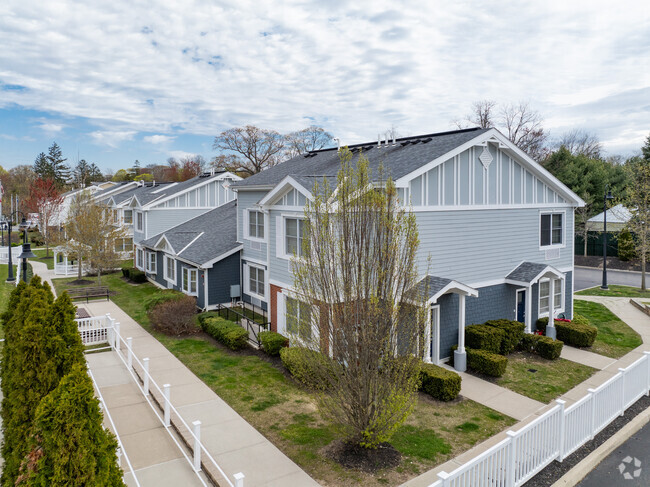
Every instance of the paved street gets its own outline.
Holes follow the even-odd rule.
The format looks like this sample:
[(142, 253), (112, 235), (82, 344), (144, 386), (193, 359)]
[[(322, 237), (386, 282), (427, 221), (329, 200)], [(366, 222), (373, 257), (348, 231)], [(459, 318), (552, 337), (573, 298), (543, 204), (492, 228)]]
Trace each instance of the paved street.
[(648, 424), (629, 439), (607, 457), (591, 472), (585, 478), (578, 486), (582, 487), (610, 487), (614, 486), (647, 487), (650, 483), (650, 424)]
[[(576, 291), (596, 286), (600, 286), (602, 282), (602, 269), (575, 267), (575, 273), (574, 286)], [(607, 274), (608, 280), (608, 284), (624, 285), (640, 287), (641, 277), (641, 272), (636, 272), (609, 270), (608, 268)]]

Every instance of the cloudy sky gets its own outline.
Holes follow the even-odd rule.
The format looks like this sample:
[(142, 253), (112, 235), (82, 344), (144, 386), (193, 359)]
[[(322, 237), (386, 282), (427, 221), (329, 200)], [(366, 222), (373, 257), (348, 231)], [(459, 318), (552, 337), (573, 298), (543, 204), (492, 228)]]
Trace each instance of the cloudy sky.
[(526, 101), (544, 116), (544, 126), (555, 136), (574, 128), (589, 130), (600, 138), (608, 154), (633, 154), (650, 132), (650, 4), (647, 0), (510, 2), (424, 1), (287, 1), (95, 0), (88, 2), (57, 0), (3, 0), (0, 5), (0, 163), (4, 168), (30, 163), (56, 139), (71, 162), (79, 156), (106, 169), (129, 167), (136, 158), (144, 165), (193, 152), (213, 158), (213, 136), (230, 127), (251, 124), (287, 133), (316, 123), (348, 143), (367, 141), (394, 125), (403, 136), (453, 129), (452, 121), (468, 114), (472, 101), (491, 99), (501, 103)]

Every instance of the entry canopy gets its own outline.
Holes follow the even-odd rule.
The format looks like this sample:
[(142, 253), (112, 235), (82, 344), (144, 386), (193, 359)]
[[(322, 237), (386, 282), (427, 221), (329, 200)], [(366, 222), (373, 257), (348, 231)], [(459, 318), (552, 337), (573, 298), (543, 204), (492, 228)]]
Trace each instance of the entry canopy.
[(511, 284), (528, 286), (536, 282), (540, 279), (546, 277), (552, 277), (563, 278), (564, 274), (554, 267), (549, 265), (530, 262), (523, 262), (516, 268), (506, 276), (506, 283)]
[(448, 293), (454, 293), (469, 296), (478, 297), (478, 290), (464, 284), (458, 281), (431, 275), (427, 275), (416, 284), (412, 290), (413, 294), (418, 296), (426, 292), (426, 300), (427, 304), (433, 303), (441, 296)]

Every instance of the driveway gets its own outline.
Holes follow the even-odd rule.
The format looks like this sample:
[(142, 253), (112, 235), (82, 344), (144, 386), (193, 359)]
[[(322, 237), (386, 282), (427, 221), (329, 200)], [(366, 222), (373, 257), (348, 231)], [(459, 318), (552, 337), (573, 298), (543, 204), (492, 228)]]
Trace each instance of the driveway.
[[(584, 289), (596, 286), (600, 286), (602, 282), (602, 269), (582, 267), (575, 266), (574, 291), (578, 291)], [(607, 274), (608, 284), (624, 285), (636, 287), (640, 287), (641, 279), (641, 273), (637, 272), (613, 270), (608, 269)], [(650, 272), (647, 276), (648, 283), (650, 283)]]

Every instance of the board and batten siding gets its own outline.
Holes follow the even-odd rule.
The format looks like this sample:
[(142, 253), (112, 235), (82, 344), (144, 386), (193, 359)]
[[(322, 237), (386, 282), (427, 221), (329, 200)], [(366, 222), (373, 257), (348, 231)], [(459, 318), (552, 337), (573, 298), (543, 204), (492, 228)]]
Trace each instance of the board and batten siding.
[[(236, 195), (230, 188), (225, 187), (233, 181), (218, 180), (195, 188), (183, 191), (182, 193), (163, 202), (158, 205), (154, 205), (153, 208), (194, 208), (199, 207), (212, 209), (227, 203), (235, 199)], [(197, 185), (202, 181), (198, 180)]]
[[(469, 149), (435, 167), (410, 181), (408, 189), (411, 203), (415, 209), (430, 207), (452, 207), (494, 205), (539, 205), (566, 204), (565, 200), (544, 182), (500, 149), (493, 144), (488, 144), (486, 154), (483, 147), (477, 146)], [(482, 155), (484, 160), (489, 162), (485, 165), (481, 160)]]
[[(263, 242), (249, 240), (245, 238), (244, 226), (248, 220), (245, 214), (249, 208), (253, 208), (265, 195), (267, 191), (239, 191), (237, 197), (237, 240), (243, 243), (243, 249), (242, 258), (249, 258), (258, 261), (267, 262), (267, 243)], [(269, 224), (267, 215), (264, 229), (267, 240), (269, 235)]]
[[(573, 266), (573, 208), (546, 209), (534, 208), (502, 208), (478, 210), (416, 212), (420, 241), (418, 256), (420, 274), (428, 273), (435, 276), (453, 279), (469, 285), (504, 278), (522, 262), (527, 261), (550, 265), (561, 269)], [(549, 253), (547, 260), (547, 250), (540, 250), (540, 215), (542, 211), (555, 211), (564, 212), (564, 238), (565, 246)]]

